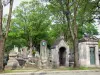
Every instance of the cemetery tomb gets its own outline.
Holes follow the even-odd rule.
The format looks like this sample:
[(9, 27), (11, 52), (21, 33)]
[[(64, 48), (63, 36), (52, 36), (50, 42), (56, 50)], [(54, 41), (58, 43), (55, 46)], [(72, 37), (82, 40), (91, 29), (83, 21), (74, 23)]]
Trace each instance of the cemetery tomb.
[(99, 54), (98, 43), (98, 39), (96, 37), (92, 36), (93, 37), (87, 36), (89, 37), (85, 37), (80, 40), (79, 41), (79, 60), (80, 66), (93, 67), (98, 67), (99, 65)]
[(53, 46), (51, 48), (51, 54), (52, 62), (52, 66), (55, 68), (62, 66), (68, 67), (69, 65), (69, 47), (65, 41), (64, 38), (64, 36), (60, 36), (55, 42)]

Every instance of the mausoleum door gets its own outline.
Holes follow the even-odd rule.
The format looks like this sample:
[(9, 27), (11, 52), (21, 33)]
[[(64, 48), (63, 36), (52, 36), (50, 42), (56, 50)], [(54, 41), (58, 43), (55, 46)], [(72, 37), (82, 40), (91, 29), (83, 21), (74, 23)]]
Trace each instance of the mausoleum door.
[(66, 60), (66, 48), (62, 47), (59, 49), (59, 65), (61, 66), (65, 66)]
[(95, 65), (95, 47), (90, 47), (90, 63), (91, 65)]

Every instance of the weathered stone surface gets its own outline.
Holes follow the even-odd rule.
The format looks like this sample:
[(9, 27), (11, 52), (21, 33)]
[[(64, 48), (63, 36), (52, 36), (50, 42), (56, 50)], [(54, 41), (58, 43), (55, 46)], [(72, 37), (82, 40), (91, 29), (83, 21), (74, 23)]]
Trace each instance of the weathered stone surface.
[[(62, 36), (59, 37), (61, 38), (58, 38), (52, 47), (51, 52), (52, 62), (53, 68), (56, 68), (60, 66), (64, 66), (68, 67), (69, 65), (69, 47), (65, 41), (64, 42), (64, 37)], [(63, 61), (65, 62), (62, 62)]]
[(35, 62), (37, 67), (41, 69), (41, 61), (40, 56), (38, 51), (36, 51), (35, 58)]
[(14, 53), (15, 51), (18, 55), (19, 50), (18, 52), (18, 47), (15, 47), (14, 45)]
[(28, 50), (27, 52), (28, 47), (23, 47), (21, 50), (22, 57), (25, 59), (27, 59), (28, 55)]
[(19, 64), (19, 63), (16, 58), (17, 58), (17, 53), (13, 51), (11, 51), (9, 55), (9, 59), (7, 65), (6, 64), (5, 69), (15, 69), (20, 67)]
[(47, 51), (47, 42), (44, 40), (43, 39), (40, 43), (40, 54), (41, 66), (43, 68), (47, 68), (48, 66), (47, 67), (48, 61), (47, 62), (48, 57), (47, 54), (48, 56)]
[(37, 68), (35, 63), (32, 63), (28, 62), (24, 64), (26, 65), (23, 67), (28, 68)]
[[(88, 38), (86, 39), (85, 40), (80, 42), (79, 45), (79, 60), (80, 66), (93, 67), (98, 67), (99, 65), (99, 56), (97, 55), (99, 55), (98, 51), (99, 53), (98, 49), (99, 51), (98, 47), (98, 43), (96, 39), (97, 38), (89, 38), (91, 39)], [(91, 47), (95, 49), (94, 52), (95, 57), (94, 55), (95, 59), (95, 63), (93, 66), (90, 62), (91, 58), (90, 60), (90, 49)]]

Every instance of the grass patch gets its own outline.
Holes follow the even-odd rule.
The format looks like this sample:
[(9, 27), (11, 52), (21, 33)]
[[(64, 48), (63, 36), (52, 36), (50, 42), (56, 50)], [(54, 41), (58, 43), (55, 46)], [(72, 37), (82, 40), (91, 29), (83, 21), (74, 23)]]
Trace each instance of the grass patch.
[(61, 67), (56, 70), (100, 70), (100, 68), (96, 67), (82, 67), (82, 66), (78, 68), (69, 67), (65, 68), (67, 67)]
[(1, 72), (0, 73), (12, 73), (14, 71), (10, 70), (5, 70)]
[(12, 73), (25, 72), (36, 72), (40, 70), (38, 69), (26, 68), (22, 69), (18, 69), (14, 70), (5, 70), (1, 72), (0, 73)]
[(70, 67), (65, 69), (70, 70), (95, 70), (100, 69), (100, 68), (94, 67), (82, 67), (76, 68)]
[(70, 68), (66, 68), (66, 70), (89, 70), (89, 68), (87, 67), (81, 67), (77, 68), (69, 67)]

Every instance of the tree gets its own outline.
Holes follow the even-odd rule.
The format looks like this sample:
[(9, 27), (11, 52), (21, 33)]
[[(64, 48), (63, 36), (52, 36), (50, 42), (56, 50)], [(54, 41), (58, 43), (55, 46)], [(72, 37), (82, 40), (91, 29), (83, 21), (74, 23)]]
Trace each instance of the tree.
[[(5, 43), (9, 30), (11, 18), (12, 8), (13, 4), (13, 0), (10, 0), (10, 4), (8, 17), (7, 22), (6, 29), (6, 33), (4, 35), (3, 33), (2, 29), (3, 31), (2, 26), (2, 21), (3, 15), (2, 17), (3, 13), (3, 7), (2, 0), (0, 0), (0, 71), (4, 70), (3, 69), (3, 62), (4, 48)], [(8, 3), (8, 2), (7, 1), (7, 3)]]
[(9, 48), (10, 51), (13, 47), (13, 45), (15, 45), (19, 47), (28, 46), (30, 50), (31, 49), (33, 48), (31, 47), (35, 46), (37, 49), (38, 51), (40, 48), (39, 49), (40, 41), (44, 39), (44, 40), (48, 40), (49, 39), (48, 36), (49, 24), (50, 26), (51, 22), (49, 19), (49, 13), (46, 7), (39, 2), (36, 0), (37, 1), (23, 2), (13, 11), (13, 14), (14, 18), (12, 20), (10, 31), (10, 33), (8, 35), (8, 39), (6, 43), (6, 49), (7, 53)]

